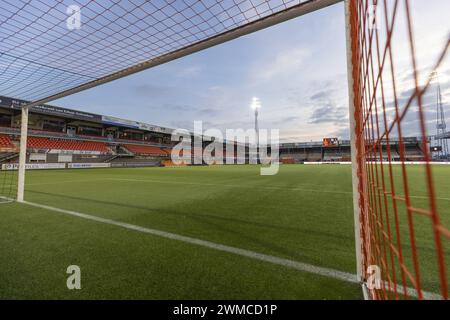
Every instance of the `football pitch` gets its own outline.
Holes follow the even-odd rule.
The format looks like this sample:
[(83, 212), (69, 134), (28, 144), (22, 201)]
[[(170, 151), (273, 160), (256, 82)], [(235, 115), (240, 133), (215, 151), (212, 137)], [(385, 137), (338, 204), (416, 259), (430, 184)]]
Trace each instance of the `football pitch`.
[[(260, 176), (258, 166), (239, 166), (31, 171), (27, 172), (25, 200), (30, 204), (11, 203), (0, 205), (0, 299), (363, 299), (361, 287), (351, 279), (356, 272), (351, 167), (347, 165), (284, 165), (276, 176)], [(418, 215), (413, 217), (423, 285), (430, 292), (438, 292), (436, 263), (431, 225), (428, 217)], [(433, 166), (439, 208), (443, 225), (450, 226), (450, 167)], [(422, 166), (409, 166), (408, 170), (411, 198), (415, 207), (427, 208), (427, 194)], [(400, 231), (403, 239), (402, 246), (406, 266), (412, 270), (411, 254), (406, 211), (403, 204), (399, 204)], [(66, 268), (75, 264), (81, 268), (81, 290), (68, 290)], [(402, 193), (401, 167), (394, 167), (397, 193)], [(450, 256), (448, 241), (444, 241), (446, 256)]]

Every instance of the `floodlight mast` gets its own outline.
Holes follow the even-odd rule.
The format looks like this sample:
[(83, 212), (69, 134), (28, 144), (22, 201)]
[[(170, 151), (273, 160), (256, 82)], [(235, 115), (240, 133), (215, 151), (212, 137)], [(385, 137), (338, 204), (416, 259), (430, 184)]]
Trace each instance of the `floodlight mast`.
[(256, 139), (257, 159), (257, 163), (259, 163), (259, 129), (258, 120), (259, 110), (261, 107), (261, 103), (258, 97), (253, 97), (251, 107), (254, 110), (255, 114), (255, 131)]

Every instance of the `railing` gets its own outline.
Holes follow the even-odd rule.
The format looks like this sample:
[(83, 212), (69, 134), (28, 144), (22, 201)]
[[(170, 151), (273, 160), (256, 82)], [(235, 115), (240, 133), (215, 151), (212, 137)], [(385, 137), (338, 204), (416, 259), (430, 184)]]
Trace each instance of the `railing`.
[[(78, 135), (70, 135), (66, 133), (53, 132), (49, 132), (37, 130), (29, 129), (28, 134), (31, 136), (51, 138), (56, 138), (70, 140), (88, 141), (108, 143), (111, 144), (120, 144), (125, 143), (130, 144), (151, 146), (158, 147), (167, 148), (171, 148), (173, 145), (165, 144), (161, 144), (144, 141), (131, 140), (123, 139), (114, 139), (112, 140), (106, 137), (101, 137)], [(16, 128), (4, 127), (0, 127), (0, 133), (12, 135), (20, 135), (20, 129)]]

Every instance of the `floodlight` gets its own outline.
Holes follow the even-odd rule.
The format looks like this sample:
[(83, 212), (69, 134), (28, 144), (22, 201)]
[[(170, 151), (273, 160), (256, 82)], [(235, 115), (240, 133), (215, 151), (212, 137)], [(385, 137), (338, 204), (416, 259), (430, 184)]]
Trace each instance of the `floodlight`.
[(255, 110), (261, 108), (261, 103), (259, 99), (260, 98), (254, 97), (253, 97), (252, 101), (251, 108)]

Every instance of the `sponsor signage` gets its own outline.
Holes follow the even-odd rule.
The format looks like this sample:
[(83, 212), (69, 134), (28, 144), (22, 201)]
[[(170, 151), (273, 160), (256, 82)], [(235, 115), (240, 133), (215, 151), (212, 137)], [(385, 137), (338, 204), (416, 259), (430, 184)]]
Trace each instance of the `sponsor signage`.
[(171, 134), (173, 130), (173, 129), (166, 128), (158, 126), (140, 122), (128, 120), (123, 119), (109, 116), (102, 116), (102, 123), (117, 126), (125, 127), (142, 130), (161, 133)]
[[(69, 109), (54, 106), (46, 105), (40, 105), (32, 108), (33, 112), (42, 114), (55, 116), (62, 117), (66, 117), (79, 120), (95, 122), (102, 122), (102, 116), (86, 112)], [(17, 110), (30, 102), (28, 101), (0, 96), (0, 106), (10, 108)]]
[(68, 163), (67, 166), (67, 168), (72, 169), (78, 169), (95, 168), (107, 168), (111, 167), (111, 164), (109, 163)]
[[(63, 163), (29, 163), (25, 165), (26, 170), (31, 170), (50, 169), (65, 169), (65, 164)], [(16, 163), (12, 164), (3, 164), (2, 166), (2, 170), (18, 170), (19, 165)]]
[[(25, 168), (28, 170), (35, 170), (58, 169), (77, 169), (98, 168), (110, 168), (112, 164), (108, 163), (66, 163), (51, 163), (27, 163)], [(19, 165), (16, 163), (12, 164), (4, 164), (1, 166), (1, 170), (10, 171), (14, 170), (18, 170)]]
[(139, 129), (154, 132), (169, 134), (172, 134), (173, 130), (173, 129), (157, 126), (144, 123), (139, 123)]
[(109, 116), (102, 116), (102, 121), (105, 125), (106, 124), (117, 126), (126, 127), (137, 129), (139, 129), (139, 123), (135, 121), (127, 120)]
[(71, 155), (75, 154), (80, 155), (100, 155), (103, 153), (99, 151), (75, 150), (65, 150), (51, 149), (46, 153), (53, 154), (64, 154)]
[[(48, 105), (40, 105), (32, 108), (33, 112), (42, 114), (73, 119), (93, 122), (122, 127), (162, 133), (171, 134), (173, 130), (168, 128), (158, 126), (144, 123), (110, 116), (103, 116), (91, 113), (69, 109)], [(23, 106), (29, 103), (29, 101), (0, 96), (0, 107), (8, 108), (18, 110)]]

